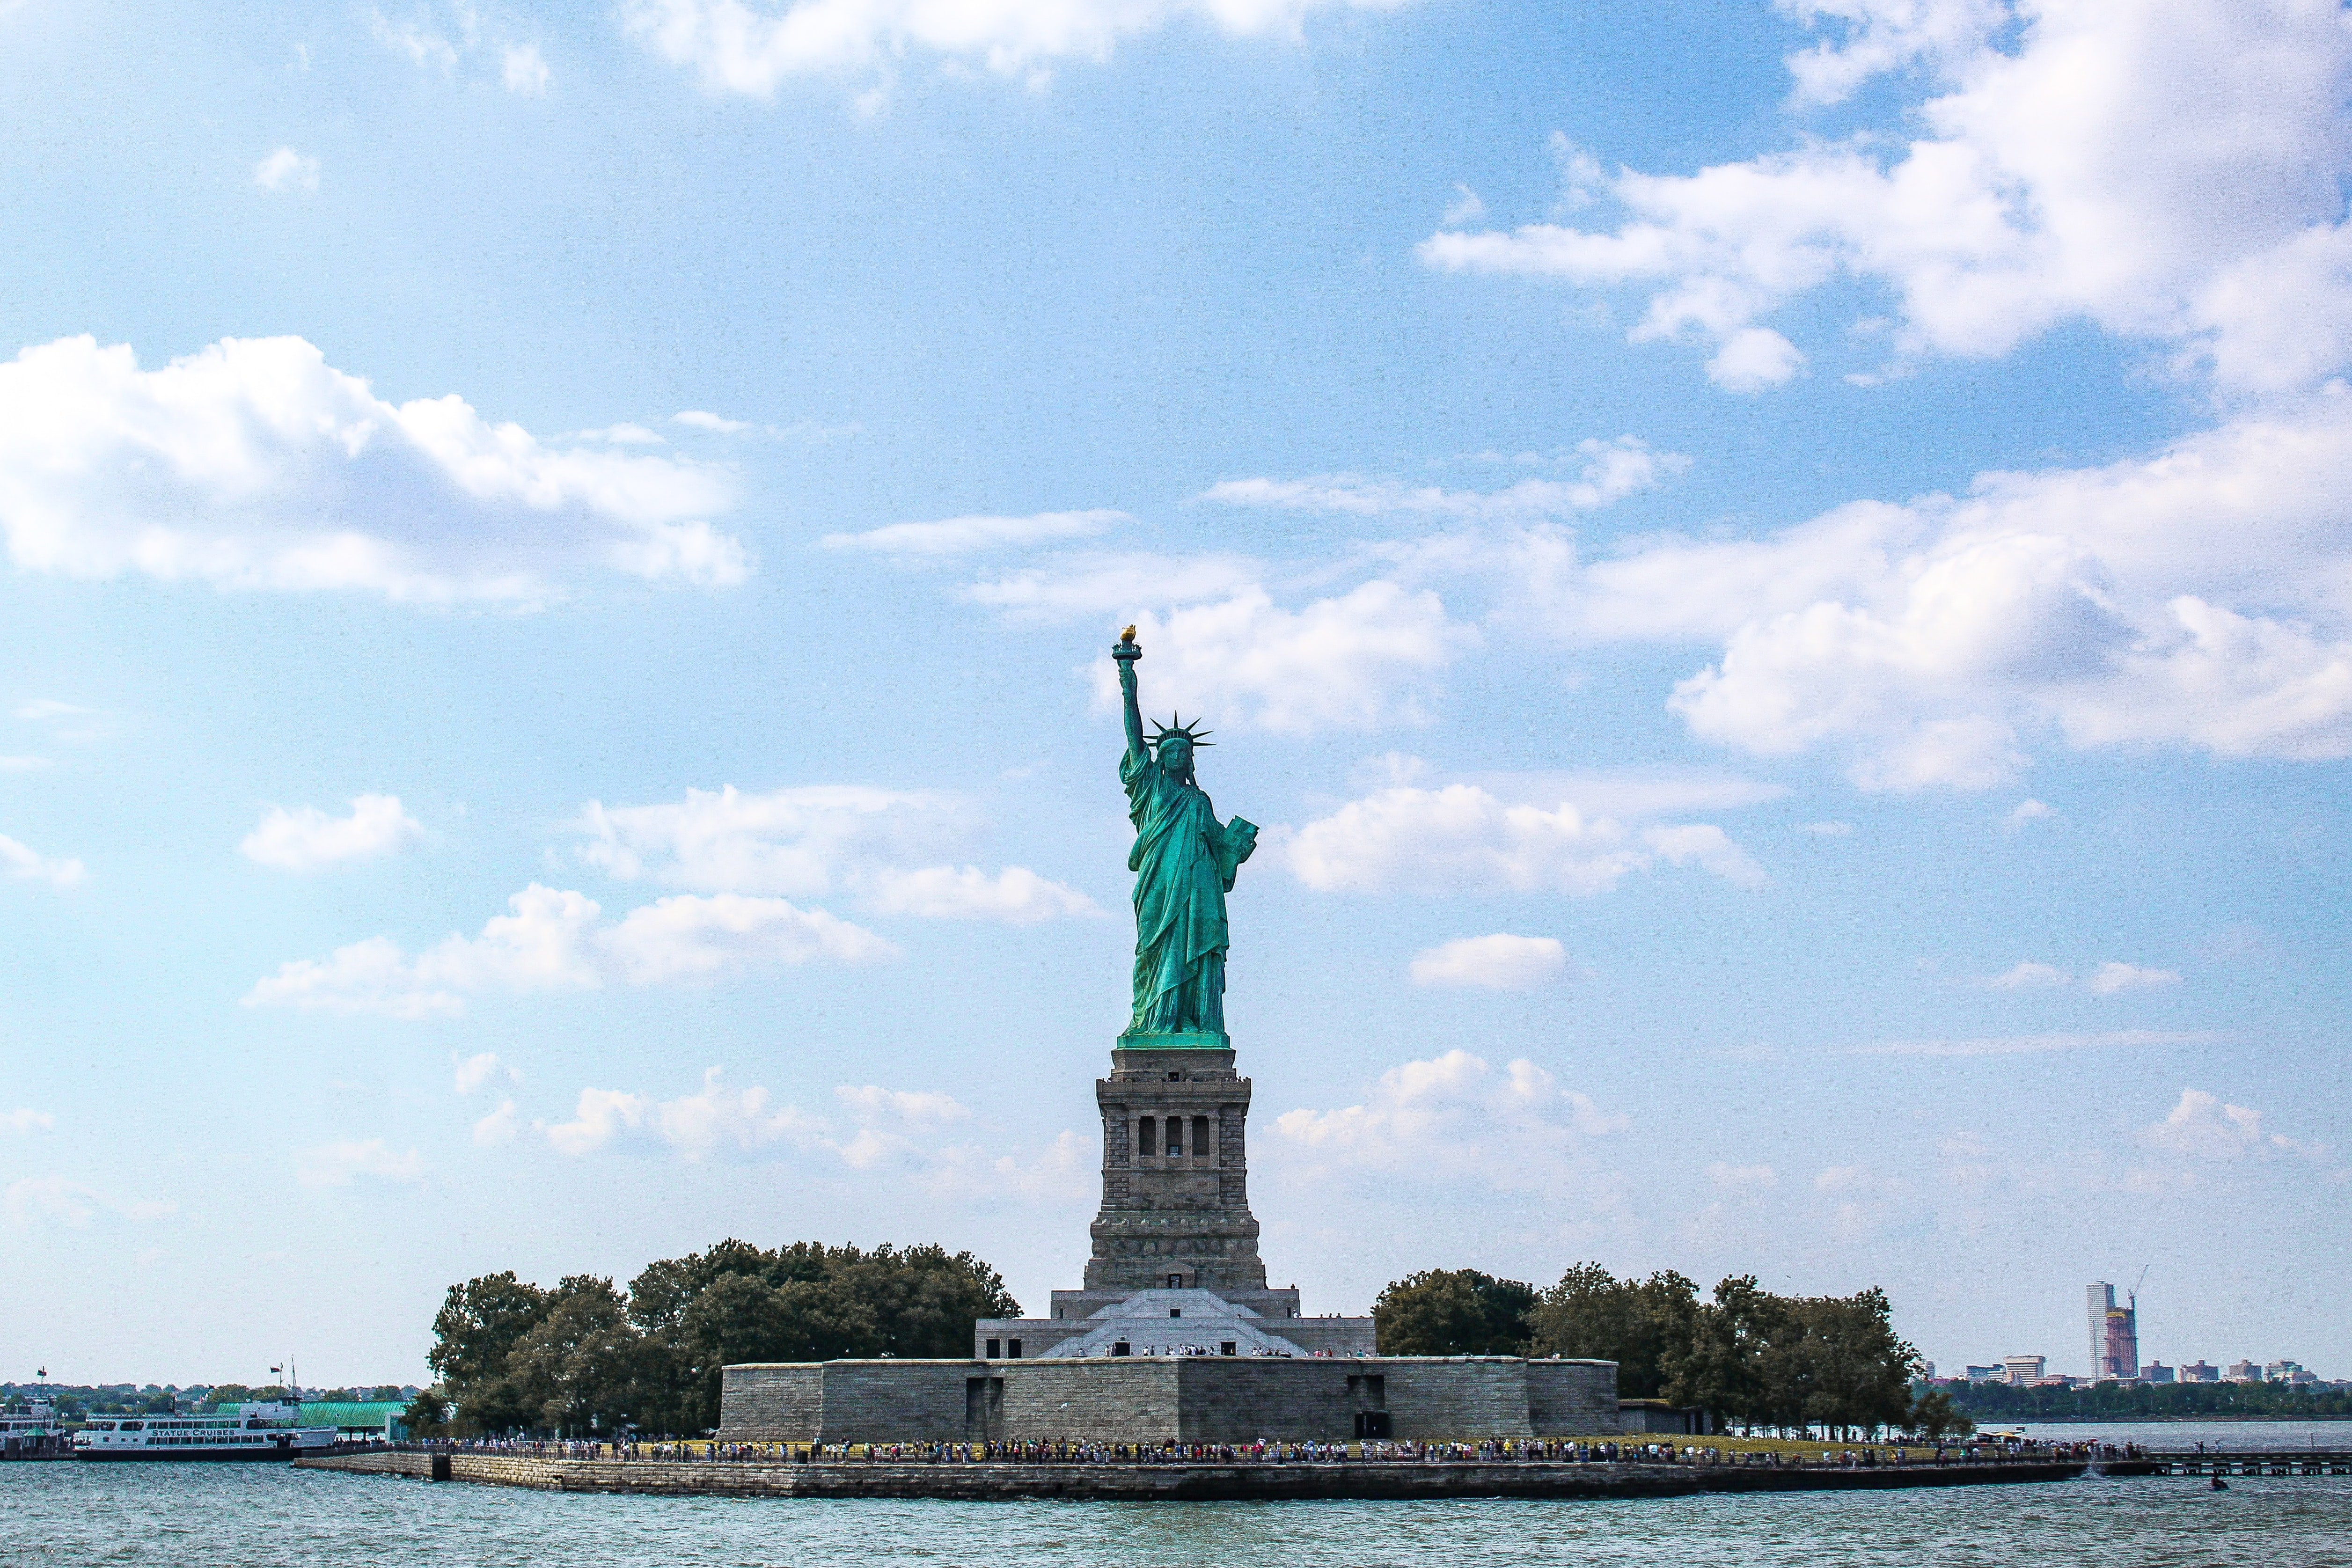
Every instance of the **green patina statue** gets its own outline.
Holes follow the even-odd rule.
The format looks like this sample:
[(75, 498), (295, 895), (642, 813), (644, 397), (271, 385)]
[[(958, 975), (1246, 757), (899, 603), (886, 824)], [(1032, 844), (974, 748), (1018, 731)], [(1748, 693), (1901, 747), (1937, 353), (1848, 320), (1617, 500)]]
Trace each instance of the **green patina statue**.
[(1119, 1043), (1129, 1048), (1227, 1048), (1223, 1015), (1224, 970), (1229, 937), (1225, 899), (1239, 868), (1254, 853), (1257, 826), (1239, 817), (1220, 825), (1209, 798), (1194, 780), (1194, 758), (1206, 732), (1175, 716), (1147, 740), (1138, 703), (1135, 663), (1141, 656), (1129, 626), (1113, 651), (1122, 693), (1127, 748), (1119, 767), (1137, 835), (1128, 865), (1137, 875), (1133, 899), (1138, 925), (1131, 1019)]

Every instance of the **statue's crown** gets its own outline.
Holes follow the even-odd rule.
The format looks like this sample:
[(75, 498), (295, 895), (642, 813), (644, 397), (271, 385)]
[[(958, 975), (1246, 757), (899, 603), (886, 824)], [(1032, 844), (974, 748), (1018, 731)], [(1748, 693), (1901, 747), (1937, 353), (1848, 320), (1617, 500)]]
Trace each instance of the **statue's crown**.
[(1171, 721), (1166, 725), (1159, 725), (1157, 721), (1151, 721), (1156, 729), (1150, 738), (1155, 749), (1171, 736), (1181, 736), (1195, 749), (1214, 743), (1204, 740), (1205, 736), (1213, 732), (1198, 727), (1201, 721), (1197, 719), (1189, 724), (1181, 721), (1180, 715), (1171, 712)]

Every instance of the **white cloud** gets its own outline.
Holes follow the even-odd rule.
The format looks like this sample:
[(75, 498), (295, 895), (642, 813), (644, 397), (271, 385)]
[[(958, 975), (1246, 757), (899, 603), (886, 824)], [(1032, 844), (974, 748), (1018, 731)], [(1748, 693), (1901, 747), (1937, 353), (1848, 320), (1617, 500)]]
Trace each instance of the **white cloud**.
[(2140, 1141), (2166, 1153), (2189, 1160), (2265, 1161), (2284, 1156), (2317, 1157), (2324, 1149), (2263, 1130), (2260, 1111), (2222, 1101), (2210, 1092), (2186, 1088), (2164, 1121), (2142, 1129)]
[(1586, 1140), (1623, 1131), (1631, 1124), (1623, 1115), (1601, 1112), (1585, 1094), (1559, 1089), (1550, 1073), (1525, 1059), (1513, 1060), (1499, 1077), (1481, 1058), (1456, 1048), (1433, 1060), (1410, 1061), (1383, 1074), (1365, 1103), (1328, 1111), (1298, 1108), (1275, 1118), (1278, 1155), (1323, 1169), (1356, 1168), (1414, 1179), (1465, 1180), (1502, 1191), (1555, 1191), (1575, 1170)]
[(1409, 485), (1391, 478), (1347, 473), (1284, 479), (1255, 478), (1220, 481), (1199, 499), (1224, 504), (1330, 515), (1439, 520), (1469, 523), (1503, 522), (1556, 517), (1605, 508), (1635, 492), (1655, 487), (1688, 468), (1692, 459), (1684, 454), (1655, 451), (1630, 434), (1610, 441), (1585, 439), (1574, 449), (1579, 471), (1574, 480), (1528, 479), (1494, 491), (1448, 491), (1437, 487)]
[[(1208, 716), (1218, 725), (1294, 735), (1433, 721), (1440, 699), (1436, 678), (1479, 637), (1474, 628), (1450, 620), (1437, 594), (1377, 580), (1292, 611), (1279, 607), (1261, 587), (1245, 587), (1223, 601), (1157, 613), (1141, 609), (1133, 616), (1147, 659), (1139, 674), (1151, 711), (1171, 710)], [(1118, 700), (1116, 675), (1107, 657), (1091, 667), (1098, 709), (1115, 709)]]
[(1507, 803), (1484, 788), (1463, 783), (1434, 788), (1402, 786), (1375, 791), (1300, 827), (1284, 845), (1285, 859), (1303, 883), (1322, 892), (1559, 891), (1590, 895), (1611, 888), (1626, 874), (1663, 858), (1677, 863), (1692, 859), (1730, 880), (1750, 882), (1761, 874), (1721, 829), (1705, 825), (1663, 825), (1636, 831), (1611, 817), (1590, 817), (1570, 801), (1551, 806)]
[(493, 1147), (511, 1142), (519, 1136), (520, 1126), (515, 1104), (511, 1099), (502, 1098), (495, 1109), (474, 1122), (471, 1131), (472, 1140), (478, 1146)]
[(2352, 389), (2256, 412), (2105, 468), (1980, 474), (1962, 496), (1929, 495), (1903, 505), (1858, 501), (1759, 539), (1633, 540), (1610, 558), (1587, 558), (1565, 529), (1539, 524), (1506, 531), (1457, 558), (1504, 584), (1515, 625), (1570, 643), (1719, 641), (1720, 657), (1676, 687), (1669, 704), (1699, 739), (1763, 755), (1829, 747), (1846, 753), (1851, 777), (1867, 788), (1991, 787), (2025, 766), (2029, 743), (2053, 738), (2081, 749), (2175, 744), (2226, 756), (2321, 759), (2352, 755), (2352, 539), (2338, 526), (2339, 496), (2352, 490)]
[(2220, 1043), (2230, 1037), (2213, 1032), (2122, 1030), (2082, 1033), (2053, 1033), (2021, 1036), (1890, 1042), (1852, 1047), (1851, 1055), (1948, 1057), (1993, 1056), (2092, 1048), (2184, 1046)]
[(303, 1151), (298, 1159), (297, 1176), (301, 1185), (314, 1189), (348, 1186), (363, 1180), (417, 1185), (425, 1184), (423, 1160), (415, 1149), (397, 1153), (382, 1138), (359, 1141), (338, 1141)]
[(581, 826), (592, 838), (578, 852), (583, 860), (625, 880), (648, 876), (670, 885), (707, 890), (820, 895), (837, 887), (848, 868), (869, 864), (903, 865), (953, 852), (974, 837), (979, 827), (968, 805), (948, 795), (855, 785), (799, 786), (751, 795), (728, 784), (717, 792), (689, 789), (681, 803), (610, 808), (592, 800), (583, 810)]
[(507, 45), (503, 50), (502, 81), (509, 90), (520, 94), (536, 96), (546, 93), (551, 78), (550, 69), (536, 43)]
[(456, 1061), (455, 1086), (457, 1094), (467, 1094), (502, 1078), (510, 1082), (520, 1082), (523, 1076), (520, 1068), (503, 1060), (496, 1052), (482, 1052)]
[(790, 1104), (777, 1104), (765, 1088), (737, 1089), (724, 1082), (721, 1068), (708, 1068), (698, 1092), (666, 1101), (630, 1092), (591, 1088), (581, 1090), (572, 1121), (540, 1129), (547, 1143), (560, 1152), (578, 1156), (608, 1150), (669, 1151), (690, 1160), (772, 1161), (793, 1156), (814, 1157), (855, 1171), (902, 1170), (919, 1175), (947, 1163), (969, 1164), (977, 1151), (942, 1146), (941, 1130), (970, 1119), (971, 1112), (950, 1096), (935, 1091), (894, 1090), (879, 1086), (841, 1085), (835, 1092), (849, 1125)]
[(318, 158), (301, 155), (289, 146), (279, 146), (259, 161), (253, 171), (252, 181), (258, 189), (272, 193), (315, 193), (319, 185), (320, 165)]
[(2022, 961), (2003, 973), (1986, 982), (1989, 986), (2003, 989), (2047, 988), (2070, 984), (2074, 978), (2070, 972), (2038, 962)]
[(1810, 836), (1821, 837), (1843, 837), (1851, 836), (1853, 828), (1851, 824), (1838, 819), (1799, 824), (1798, 830)]
[(932, 866), (910, 870), (884, 868), (872, 873), (860, 905), (879, 913), (955, 919), (995, 919), (1013, 924), (1029, 924), (1057, 917), (1099, 915), (1105, 912), (1087, 895), (1021, 867), (1007, 867), (992, 877), (975, 866)]
[(0, 875), (23, 879), (46, 881), (58, 888), (71, 888), (85, 879), (86, 868), (79, 858), (56, 858), (43, 856), (13, 838), (0, 835)]
[[(2113, 995), (2128, 990), (2147, 989), (2179, 983), (2179, 973), (2111, 961), (2105, 963), (2080, 982), (2086, 989), (2099, 995)], [(2038, 962), (2026, 961), (1983, 983), (1992, 988), (2018, 990), (2064, 987), (2076, 984), (2077, 976), (2071, 971)]]
[(656, 431), (637, 423), (624, 421), (609, 426), (581, 430), (570, 438), (624, 446), (662, 446), (667, 444), (665, 438)]
[(1867, 1179), (1863, 1168), (1857, 1165), (1830, 1166), (1815, 1175), (1811, 1184), (1816, 1191), (1832, 1194), (1852, 1192), (1865, 1185)]
[(593, 837), (578, 852), (583, 859), (626, 880), (645, 877), (698, 889), (816, 895), (845, 888), (863, 908), (879, 913), (940, 918), (991, 918), (1016, 924), (1102, 912), (1087, 895), (1017, 865), (989, 873), (975, 866), (926, 863), (967, 846), (981, 826), (968, 804), (951, 795), (854, 786), (805, 786), (750, 795), (727, 785), (716, 793), (691, 789), (680, 804), (609, 808), (593, 801), (583, 810), (582, 828)]
[(390, 853), (423, 837), (423, 826), (405, 813), (397, 795), (364, 794), (353, 798), (350, 816), (333, 818), (314, 806), (268, 808), (255, 829), (240, 842), (240, 853), (258, 864), (300, 872)]
[(51, 765), (50, 759), (31, 755), (0, 755), (0, 772), (31, 772), (42, 770)]
[(1473, 221), (1484, 216), (1486, 210), (1486, 205), (1475, 191), (1465, 184), (1456, 182), (1454, 186), (1454, 195), (1447, 201), (1441, 216), (1441, 223), (1450, 226)]
[(98, 710), (52, 699), (36, 699), (19, 705), (15, 710), (15, 716), (21, 720), (32, 721), (42, 721), (58, 719), (75, 719), (98, 717)]
[(2015, 831), (2036, 821), (2055, 820), (2059, 815), (2053, 808), (2037, 799), (2028, 798), (2010, 812), (2002, 821), (2005, 830)]
[(12, 1221), (22, 1227), (49, 1223), (85, 1229), (94, 1218), (143, 1225), (176, 1215), (177, 1205), (170, 1202), (122, 1202), (90, 1187), (59, 1175), (19, 1178), (6, 1188), (5, 1198)]
[(2178, 984), (2181, 978), (2177, 972), (2142, 967), (2121, 962), (2105, 962), (2084, 983), (2093, 993), (2106, 995), (2130, 990), (2146, 989)]
[(1872, 73), (1925, 65), (1904, 95), (1903, 120), (1683, 176), (1591, 170), (1570, 190), (1604, 189), (1628, 216), (1614, 231), (1535, 223), (1508, 233), (1440, 231), (1419, 248), (1433, 268), (1654, 289), (1633, 336), (1715, 344), (1710, 374), (1738, 390), (1740, 373), (1761, 385), (1797, 352), (1755, 320), (1838, 279), (1856, 279), (1893, 296), (1897, 363), (1931, 355), (1996, 356), (2065, 321), (2083, 321), (2208, 370), (2227, 391), (2265, 393), (2312, 385), (2352, 359), (2352, 237), (2338, 182), (2352, 166), (2352, 120), (2343, 86), (2352, 71), (2352, 41), (2335, 0), (2191, 7), (2098, 1), (1792, 0), (1801, 17), (1844, 23), (1842, 37), (1791, 58), (1801, 102), (1839, 100)]
[(325, 961), (294, 960), (256, 984), (244, 999), (247, 1005), (281, 1005), (406, 1018), (457, 1016), (468, 993), (593, 990), (609, 983), (645, 984), (711, 980), (742, 972), (821, 961), (856, 963), (898, 956), (894, 943), (822, 910), (803, 910), (782, 900), (730, 895), (669, 897), (633, 910), (617, 923), (604, 922), (599, 904), (582, 894), (533, 884), (509, 900), (514, 913), (489, 920), (478, 938), (453, 935), (411, 960), (389, 938), (376, 937), (338, 949)]
[(1558, 940), (1496, 933), (1484, 936), (1456, 939), (1418, 952), (1410, 963), (1411, 978), (1417, 985), (1522, 990), (1567, 978), (1569, 957)]
[(1735, 1167), (1721, 1160), (1707, 1164), (1705, 1172), (1713, 1186), (1720, 1192), (1746, 1192), (1771, 1188), (1777, 1185), (1777, 1176), (1773, 1166), (1768, 1163)]
[(626, 30), (658, 58), (691, 71), (705, 91), (768, 98), (793, 78), (835, 75), (887, 76), (899, 62), (929, 56), (958, 68), (1036, 80), (1062, 59), (1106, 60), (1119, 41), (1183, 20), (1202, 20), (1232, 36), (1297, 37), (1308, 16), (1320, 10), (1391, 9), (1403, 0), (1019, 0), (1015, 3), (940, 5), (908, 0), (625, 0), (620, 12)]
[(670, 416), (674, 422), (719, 434), (740, 434), (758, 428), (752, 423), (726, 418), (706, 410), (685, 410)]
[(1118, 510), (1097, 509), (1017, 516), (969, 515), (928, 522), (898, 523), (861, 532), (827, 534), (817, 542), (824, 549), (866, 551), (908, 563), (940, 560), (998, 548), (1023, 547), (1099, 534), (1133, 519)]
[(372, 6), (369, 13), (370, 29), (376, 41), (422, 68), (451, 69), (457, 64), (458, 51), (455, 46), (423, 19), (395, 23), (383, 16), (381, 10)]
[(1808, 361), (1782, 334), (1767, 328), (1748, 326), (1731, 331), (1704, 366), (1708, 379), (1726, 391), (1737, 394), (1753, 394), (1791, 380)]
[(100, 579), (128, 571), (253, 590), (358, 589), (401, 602), (541, 604), (560, 596), (565, 579), (586, 570), (708, 586), (740, 584), (751, 569), (749, 551), (703, 520), (733, 503), (732, 471), (673, 457), (548, 447), (515, 424), (491, 425), (454, 395), (393, 405), (376, 397), (365, 381), (327, 366), (320, 351), (300, 338), (226, 340), (153, 371), (141, 371), (129, 346), (100, 347), (87, 335), (25, 349), (0, 368), (0, 525), (19, 567)]
[(55, 1119), (52, 1113), (26, 1108), (0, 1111), (0, 1130), (17, 1134), (28, 1134), (35, 1131), (52, 1131), (55, 1125)]

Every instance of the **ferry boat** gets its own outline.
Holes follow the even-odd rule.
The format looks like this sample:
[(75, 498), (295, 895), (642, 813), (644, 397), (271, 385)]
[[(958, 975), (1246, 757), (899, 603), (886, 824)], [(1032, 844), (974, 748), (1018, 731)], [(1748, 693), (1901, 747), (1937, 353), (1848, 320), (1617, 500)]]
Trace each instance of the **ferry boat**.
[(86, 1460), (279, 1460), (329, 1452), (339, 1433), (334, 1426), (300, 1426), (299, 1405), (289, 1401), (247, 1402), (205, 1414), (94, 1417), (73, 1438), (76, 1458)]
[(45, 1399), (0, 1406), (0, 1459), (13, 1459), (58, 1457), (66, 1451), (67, 1436), (58, 1426), (52, 1404)]

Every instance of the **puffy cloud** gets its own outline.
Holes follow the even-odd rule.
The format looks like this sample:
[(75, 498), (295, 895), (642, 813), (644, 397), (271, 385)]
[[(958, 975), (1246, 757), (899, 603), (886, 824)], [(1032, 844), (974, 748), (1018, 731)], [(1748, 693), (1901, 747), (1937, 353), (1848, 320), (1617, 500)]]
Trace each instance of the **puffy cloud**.
[(380, 45), (404, 58), (417, 67), (448, 70), (456, 66), (458, 50), (422, 14), (415, 19), (396, 23), (386, 17), (379, 8), (371, 6), (369, 13), (370, 32)]
[(703, 521), (733, 502), (730, 471), (674, 457), (548, 447), (515, 424), (490, 425), (457, 395), (387, 404), (300, 338), (227, 340), (146, 372), (125, 345), (102, 348), (86, 335), (25, 349), (0, 368), (0, 525), (19, 567), (102, 578), (129, 571), (246, 589), (367, 591), (399, 602), (540, 604), (560, 596), (566, 579), (591, 569), (709, 586), (740, 583), (751, 569), (749, 551)]
[(1508, 803), (1477, 784), (1452, 784), (1433, 789), (1406, 785), (1374, 791), (1297, 830), (1284, 847), (1288, 866), (1307, 886), (1324, 891), (1559, 891), (1584, 894), (1604, 892), (1625, 875), (1661, 858), (1678, 863), (1692, 859), (1732, 881), (1751, 882), (1762, 874), (1720, 829), (1708, 825), (1656, 826), (1637, 830), (1612, 817), (1590, 817), (1570, 800), (1552, 805)]
[[(1223, 601), (1134, 616), (1148, 661), (1142, 673), (1150, 707), (1210, 715), (1219, 724), (1300, 736), (1329, 729), (1362, 729), (1433, 722), (1440, 696), (1435, 679), (1478, 637), (1475, 629), (1450, 620), (1437, 594), (1376, 580), (1292, 612), (1278, 606), (1262, 588), (1247, 586)], [(1092, 668), (1098, 708), (1114, 709), (1118, 701), (1116, 674), (1107, 658)]]
[(87, 869), (79, 858), (58, 858), (43, 856), (13, 838), (0, 835), (0, 875), (24, 879), (45, 881), (61, 889), (76, 886), (85, 879)]
[(55, 1119), (52, 1113), (26, 1108), (0, 1111), (0, 1130), (17, 1134), (27, 1134), (37, 1130), (47, 1131), (54, 1130)]
[(360, 1141), (338, 1141), (304, 1151), (298, 1159), (297, 1173), (300, 1184), (313, 1189), (348, 1186), (364, 1180), (400, 1184), (423, 1185), (425, 1179), (423, 1163), (416, 1151), (395, 1152), (381, 1138)]
[(967, 515), (929, 522), (898, 523), (856, 533), (832, 533), (820, 538), (819, 544), (827, 549), (865, 551), (907, 563), (940, 560), (1000, 548), (1031, 546), (1099, 534), (1133, 519), (1126, 512), (1102, 509), (1017, 516)]
[(2179, 744), (2221, 755), (2318, 759), (2352, 755), (2352, 542), (2340, 525), (2341, 495), (2352, 492), (2352, 391), (2341, 389), (2242, 416), (2143, 456), (2097, 468), (1980, 474), (1963, 495), (1852, 503), (1759, 539), (1647, 538), (1589, 559), (1564, 528), (1541, 524), (1492, 532), (1451, 561), (1503, 581), (1517, 624), (1570, 642), (1720, 642), (1720, 657), (1677, 685), (1669, 704), (1699, 739), (1763, 755), (1834, 748), (1856, 783), (1872, 789), (1990, 788), (2024, 767), (2031, 743), (2053, 737), (2079, 748)]
[(520, 1082), (523, 1076), (520, 1068), (503, 1060), (496, 1052), (482, 1052), (456, 1061), (455, 1085), (457, 1094), (467, 1094), (502, 1078), (510, 1082)]
[(2037, 799), (2028, 798), (2014, 808), (2003, 818), (2002, 826), (2009, 831), (2015, 831), (2034, 822), (2056, 819), (2059, 815), (2054, 808)]
[(477, 1121), (471, 1130), (472, 1140), (478, 1146), (494, 1147), (513, 1142), (520, 1131), (520, 1119), (514, 1101), (503, 1097), (495, 1109)]
[(2129, 990), (2154, 988), (2179, 983), (2180, 976), (2177, 972), (2143, 967), (2119, 962), (2105, 962), (2084, 983), (2088, 989), (2098, 994), (2108, 995)]
[(1101, 912), (1087, 895), (1016, 865), (991, 874), (976, 867), (921, 863), (966, 845), (981, 826), (966, 803), (948, 795), (856, 786), (809, 786), (748, 795), (729, 785), (717, 792), (689, 790), (682, 803), (610, 808), (593, 801), (583, 811), (582, 826), (592, 837), (579, 851), (583, 859), (626, 880), (648, 875), (673, 885), (717, 890), (820, 894), (845, 887), (864, 908), (881, 913), (941, 918), (990, 918), (1016, 924)]
[(2000, 989), (2042, 988), (2065, 985), (2072, 982), (2073, 976), (2069, 972), (2039, 962), (2022, 961), (2000, 975), (1985, 982), (1990, 986)]
[(541, 96), (546, 92), (551, 78), (551, 70), (536, 43), (506, 45), (502, 52), (502, 82), (509, 90), (521, 95)]
[(259, 161), (254, 170), (252, 179), (257, 188), (275, 194), (289, 193), (312, 194), (318, 189), (320, 165), (318, 158), (300, 155), (289, 146), (279, 146)]
[(1390, 9), (1403, 0), (990, 0), (949, 5), (908, 0), (625, 0), (620, 11), (625, 29), (658, 58), (691, 71), (705, 91), (769, 98), (790, 78), (849, 73), (885, 75), (908, 56), (929, 55), (960, 67), (1035, 79), (1062, 58), (1104, 59), (1126, 38), (1184, 20), (1204, 20), (1228, 35), (1296, 37), (1307, 16), (1319, 10)]
[(2325, 1152), (2320, 1146), (2304, 1143), (2282, 1134), (2265, 1131), (2259, 1110), (2224, 1102), (2210, 1092), (2186, 1088), (2164, 1121), (2141, 1130), (2141, 1142), (2159, 1151), (2183, 1159), (2205, 1161), (2264, 1161), (2288, 1156), (2316, 1157)]
[(512, 913), (489, 920), (478, 938), (454, 934), (411, 960), (389, 938), (378, 937), (337, 949), (326, 961), (294, 960), (256, 984), (244, 999), (247, 1005), (282, 1005), (406, 1018), (457, 1016), (468, 993), (592, 990), (608, 983), (643, 984), (709, 980), (745, 971), (814, 962), (865, 963), (898, 956), (896, 945), (824, 910), (803, 910), (782, 900), (730, 894), (669, 897), (633, 910), (617, 923), (604, 921), (600, 904), (582, 894), (534, 884), (509, 898)]
[(352, 799), (350, 816), (333, 818), (314, 806), (268, 808), (255, 829), (240, 842), (239, 851), (255, 863), (300, 872), (390, 853), (423, 837), (423, 826), (405, 813), (397, 795), (364, 794)]
[(1456, 1048), (1434, 1059), (1408, 1062), (1383, 1074), (1365, 1103), (1329, 1110), (1294, 1109), (1274, 1119), (1279, 1156), (1313, 1167), (1365, 1169), (1392, 1174), (1469, 1181), (1501, 1191), (1553, 1191), (1574, 1172), (1586, 1140), (1624, 1131), (1631, 1123), (1623, 1115), (1601, 1112), (1586, 1095), (1559, 1089), (1550, 1073), (1526, 1059), (1516, 1059), (1498, 1076), (1479, 1058)]
[(1692, 460), (1684, 454), (1657, 452), (1630, 434), (1610, 441), (1586, 439), (1574, 449), (1579, 473), (1573, 480), (1529, 479), (1494, 491), (1448, 491), (1437, 487), (1408, 485), (1392, 478), (1348, 473), (1286, 479), (1258, 478), (1220, 481), (1200, 499), (1225, 504), (1333, 515), (1486, 522), (1553, 517), (1601, 509), (1686, 470)]
[(1568, 956), (1558, 940), (1496, 933), (1484, 936), (1457, 939), (1418, 952), (1412, 961), (1409, 973), (1417, 985), (1522, 990), (1567, 978)]
[(1790, 0), (1801, 17), (1836, 24), (1840, 37), (1790, 58), (1800, 103), (1840, 100), (1871, 74), (1920, 65), (1942, 92), (1902, 106), (1916, 134), (1907, 141), (1875, 129), (1682, 175), (1601, 172), (1562, 154), (1574, 196), (1605, 191), (1628, 216), (1614, 231), (1542, 222), (1507, 232), (1439, 231), (1419, 247), (1423, 262), (1441, 269), (1555, 279), (1591, 287), (1647, 286), (1654, 291), (1632, 336), (1714, 344), (1709, 375), (1733, 391), (1782, 380), (1801, 356), (1756, 318), (1841, 278), (1863, 280), (1894, 296), (1895, 354), (1994, 357), (2064, 321), (2081, 320), (2207, 367), (2224, 390), (2263, 394), (2312, 384), (2352, 358), (2352, 238), (2339, 182), (2352, 168), (2352, 43), (2336, 0), (2286, 0), (2184, 9), (2147, 0)]

